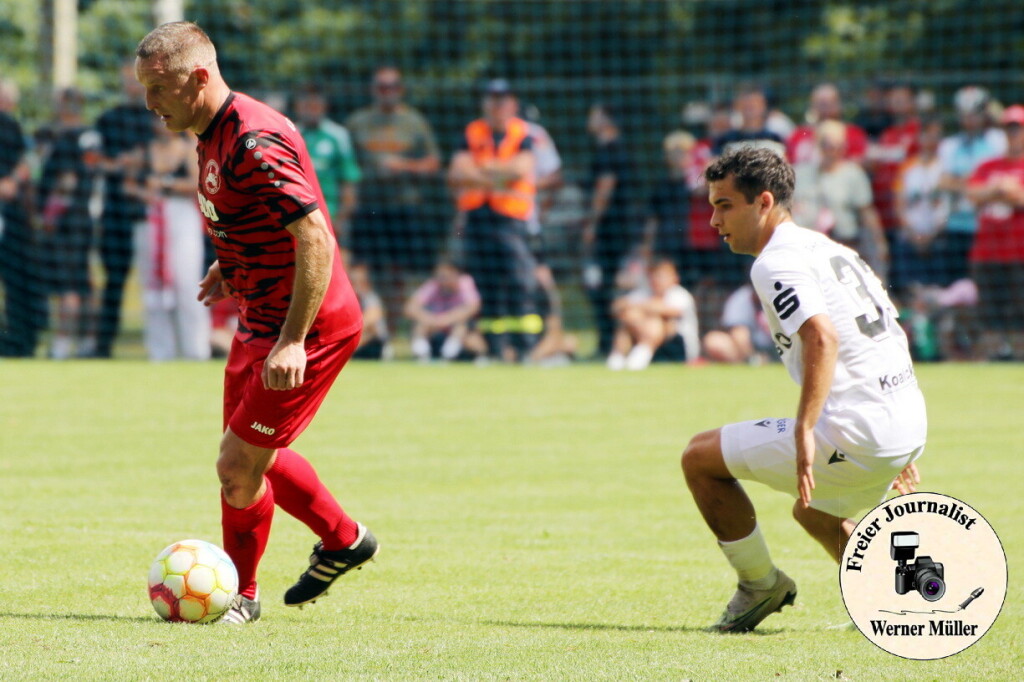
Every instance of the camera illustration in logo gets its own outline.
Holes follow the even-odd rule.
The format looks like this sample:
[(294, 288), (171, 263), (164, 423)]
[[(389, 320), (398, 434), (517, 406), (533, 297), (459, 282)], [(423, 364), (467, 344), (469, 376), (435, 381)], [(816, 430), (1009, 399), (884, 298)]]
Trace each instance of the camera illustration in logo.
[[(932, 560), (930, 556), (922, 555), (914, 559), (915, 553), (920, 544), (919, 534), (915, 532), (898, 531), (891, 534), (890, 557), (899, 563), (895, 570), (895, 590), (897, 594), (903, 595), (915, 589), (926, 601), (936, 601), (942, 598), (946, 590), (943, 565)], [(913, 564), (906, 564), (913, 559)]]

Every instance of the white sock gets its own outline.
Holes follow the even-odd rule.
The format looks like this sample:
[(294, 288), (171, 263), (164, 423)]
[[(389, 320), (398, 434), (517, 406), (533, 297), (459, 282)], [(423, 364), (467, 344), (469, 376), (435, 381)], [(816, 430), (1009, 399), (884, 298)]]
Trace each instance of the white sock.
[(646, 344), (637, 344), (631, 351), (626, 359), (626, 368), (630, 370), (642, 370), (647, 368), (650, 364), (654, 353), (652, 348)]
[(61, 334), (57, 334), (52, 339), (51, 344), (50, 355), (52, 359), (62, 360), (70, 358), (72, 354), (74, 343), (70, 336)]
[(736, 571), (739, 578), (739, 582), (750, 588), (760, 590), (770, 589), (778, 579), (778, 571), (772, 561), (765, 541), (758, 525), (755, 525), (753, 532), (746, 537), (739, 540), (727, 542), (718, 541), (720, 546), (728, 561)]
[(461, 339), (454, 335), (449, 335), (445, 340), (441, 348), (441, 354), (443, 358), (451, 360), (456, 358), (462, 350), (462, 344)]
[(421, 360), (429, 360), (431, 356), (431, 346), (428, 340), (422, 337), (417, 337), (412, 340), (411, 349), (415, 357)]
[(615, 372), (625, 368), (626, 358), (622, 353), (614, 352), (607, 357), (607, 367)]

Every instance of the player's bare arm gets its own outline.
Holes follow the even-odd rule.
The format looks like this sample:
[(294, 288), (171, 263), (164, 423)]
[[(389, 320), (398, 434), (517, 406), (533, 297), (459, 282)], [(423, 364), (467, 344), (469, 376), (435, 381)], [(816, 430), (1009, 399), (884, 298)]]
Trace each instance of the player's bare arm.
[(386, 169), (395, 173), (405, 173), (415, 175), (427, 175), (435, 173), (440, 169), (440, 159), (434, 155), (430, 155), (419, 158), (407, 158), (394, 155), (385, 157), (382, 161)]
[(643, 308), (648, 314), (670, 319), (675, 319), (683, 317), (683, 311), (676, 307), (669, 305), (660, 297), (653, 297), (643, 303)]
[(519, 153), (514, 157), (508, 160), (494, 159), (488, 161), (483, 170), (492, 180), (496, 185), (504, 185), (534, 175), (534, 154), (528, 150)]
[(453, 156), (448, 175), (448, 181), (451, 186), (458, 189), (476, 188), (483, 189), (492, 189), (494, 185), (493, 180), (478, 167), (471, 154), (465, 151), (460, 151)]
[(809, 507), (814, 487), (813, 462), (815, 451), (814, 428), (821, 414), (832, 384), (838, 352), (838, 334), (828, 315), (818, 314), (805, 321), (798, 331), (802, 344), (802, 354), (804, 370), (796, 422), (796, 459), (798, 488), (803, 507)]
[(288, 390), (303, 385), (306, 362), (305, 337), (314, 320), (322, 302), (330, 281), (336, 241), (321, 211), (318, 209), (292, 223), (285, 228), (295, 237), (295, 277), (290, 305), (277, 342), (265, 361), (262, 373), (263, 385), (270, 390)]
[(1024, 205), (1024, 193), (1019, 183), (1009, 177), (977, 185), (968, 185), (966, 194), (969, 200), (980, 207), (990, 203), (999, 202), (1007, 202), (1017, 205)]

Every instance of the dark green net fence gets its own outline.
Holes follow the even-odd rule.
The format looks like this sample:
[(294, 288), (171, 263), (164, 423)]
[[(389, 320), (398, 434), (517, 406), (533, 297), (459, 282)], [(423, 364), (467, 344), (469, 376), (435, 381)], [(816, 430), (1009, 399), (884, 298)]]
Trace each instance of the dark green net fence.
[[(1000, 123), (1004, 107), (1023, 100), (1024, 13), (1015, 2), (924, 1), (588, 0), (357, 0), (330, 2), (283, 0), (184, 0), (181, 14), (203, 26), (218, 47), (220, 66), (229, 84), (298, 117), (300, 101), (311, 92), (324, 99), (330, 118), (352, 142), (351, 159), (320, 179), (333, 200), (341, 241), (385, 308), (381, 336), (385, 352), (407, 357), (414, 324), (402, 314), (406, 302), (441, 259), (466, 259), (447, 169), (462, 143), (467, 123), (480, 116), (482, 87), (493, 79), (506, 79), (517, 97), (521, 116), (546, 128), (559, 153), (561, 180), (539, 197), (540, 211), (527, 243), (546, 272), (536, 273), (536, 312), (565, 330), (559, 350), (581, 358), (608, 351), (609, 301), (644, 278), (643, 263), (664, 257), (675, 264), (682, 284), (696, 297), (701, 333), (720, 326), (724, 301), (743, 281), (749, 259), (725, 253), (708, 233), (697, 176), (730, 127), (768, 128), (785, 143), (803, 125), (807, 168), (821, 162), (810, 94), (822, 83), (833, 83), (841, 100), (837, 116), (866, 132), (864, 153), (850, 154), (871, 185), (871, 199), (847, 197), (854, 225), (834, 233), (862, 250), (889, 281), (921, 359), (1022, 358), (1024, 244), (1024, 209), (1011, 199), (985, 204), (969, 219), (962, 186), (984, 160), (1013, 154)], [(102, 166), (114, 147), (144, 143), (128, 135), (117, 143), (92, 137), (103, 115), (126, 101), (121, 69), (161, 12), (176, 12), (176, 3), (117, 0), (18, 2), (0, 2), (3, 130), (0, 257), (4, 296), (0, 350), (5, 355), (142, 355), (154, 343), (159, 357), (192, 356), (210, 341), (209, 322), (181, 322), (171, 283), (153, 282), (152, 205), (126, 209), (109, 186), (124, 180)], [(381, 181), (383, 152), (355, 134), (353, 114), (374, 105), (373, 82), (384, 64), (401, 77), (403, 102), (421, 114), (437, 147), (438, 170), (419, 171), (399, 183)], [(929, 176), (930, 159), (919, 160), (918, 174), (901, 174), (921, 143), (914, 121), (948, 142), (943, 169)], [(51, 196), (60, 182), (77, 183), (67, 195), (80, 215), (78, 225), (55, 228)], [(993, 149), (956, 158), (965, 113), (985, 119), (963, 146), (983, 138)], [(399, 206), (400, 229), (385, 228), (366, 245), (367, 213)], [(997, 221), (995, 239), (977, 254), (974, 239), (982, 213)], [(611, 213), (593, 206), (599, 178), (615, 177)], [(415, 161), (431, 154), (423, 141), (397, 146), (392, 152)], [(81, 95), (63, 103), (79, 115), (59, 120), (58, 94), (71, 86)], [(744, 107), (758, 108), (761, 95), (769, 117), (757, 124), (742, 120)], [(583, 242), (588, 220), (610, 246), (603, 251)], [(873, 206), (884, 232), (882, 242), (873, 239), (865, 206)], [(666, 162), (666, 136), (686, 131), (669, 139), (669, 155), (690, 155), (672, 172)], [(213, 319), (214, 333), (230, 333), (230, 310)], [(189, 253), (196, 271), (213, 256)], [(803, 222), (820, 222), (820, 205)], [(614, 154), (607, 154), (608, 136), (616, 137)]]

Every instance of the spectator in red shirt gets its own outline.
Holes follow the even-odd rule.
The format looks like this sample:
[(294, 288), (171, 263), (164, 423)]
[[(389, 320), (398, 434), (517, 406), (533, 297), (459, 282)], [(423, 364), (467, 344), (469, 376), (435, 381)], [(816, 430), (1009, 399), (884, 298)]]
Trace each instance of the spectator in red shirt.
[(1004, 111), (1001, 121), (1007, 136), (1007, 156), (985, 162), (978, 167), (968, 181), (967, 196), (978, 207), (979, 217), (978, 231), (969, 256), (973, 276), (979, 288), (979, 309), (983, 330), (978, 349), (979, 355), (986, 358), (1024, 360), (1024, 236), (1024, 105), (1012, 105)]
[[(810, 107), (806, 117), (808, 122), (797, 128), (787, 141), (787, 157), (792, 165), (808, 162), (817, 162), (816, 126), (824, 121), (831, 120), (843, 122), (842, 102), (839, 90), (833, 83), (821, 83), (813, 89), (810, 96)], [(844, 158), (859, 162), (865, 157), (868, 147), (868, 137), (864, 130), (855, 124), (846, 122), (846, 138)]]
[(920, 125), (916, 110), (915, 93), (909, 84), (894, 84), (888, 91), (887, 100), (892, 122), (882, 133), (877, 143), (869, 147), (867, 158), (867, 169), (872, 178), (872, 188), (876, 209), (887, 233), (898, 227), (899, 221), (895, 210), (893, 186), (900, 168), (904, 162), (917, 153)]

